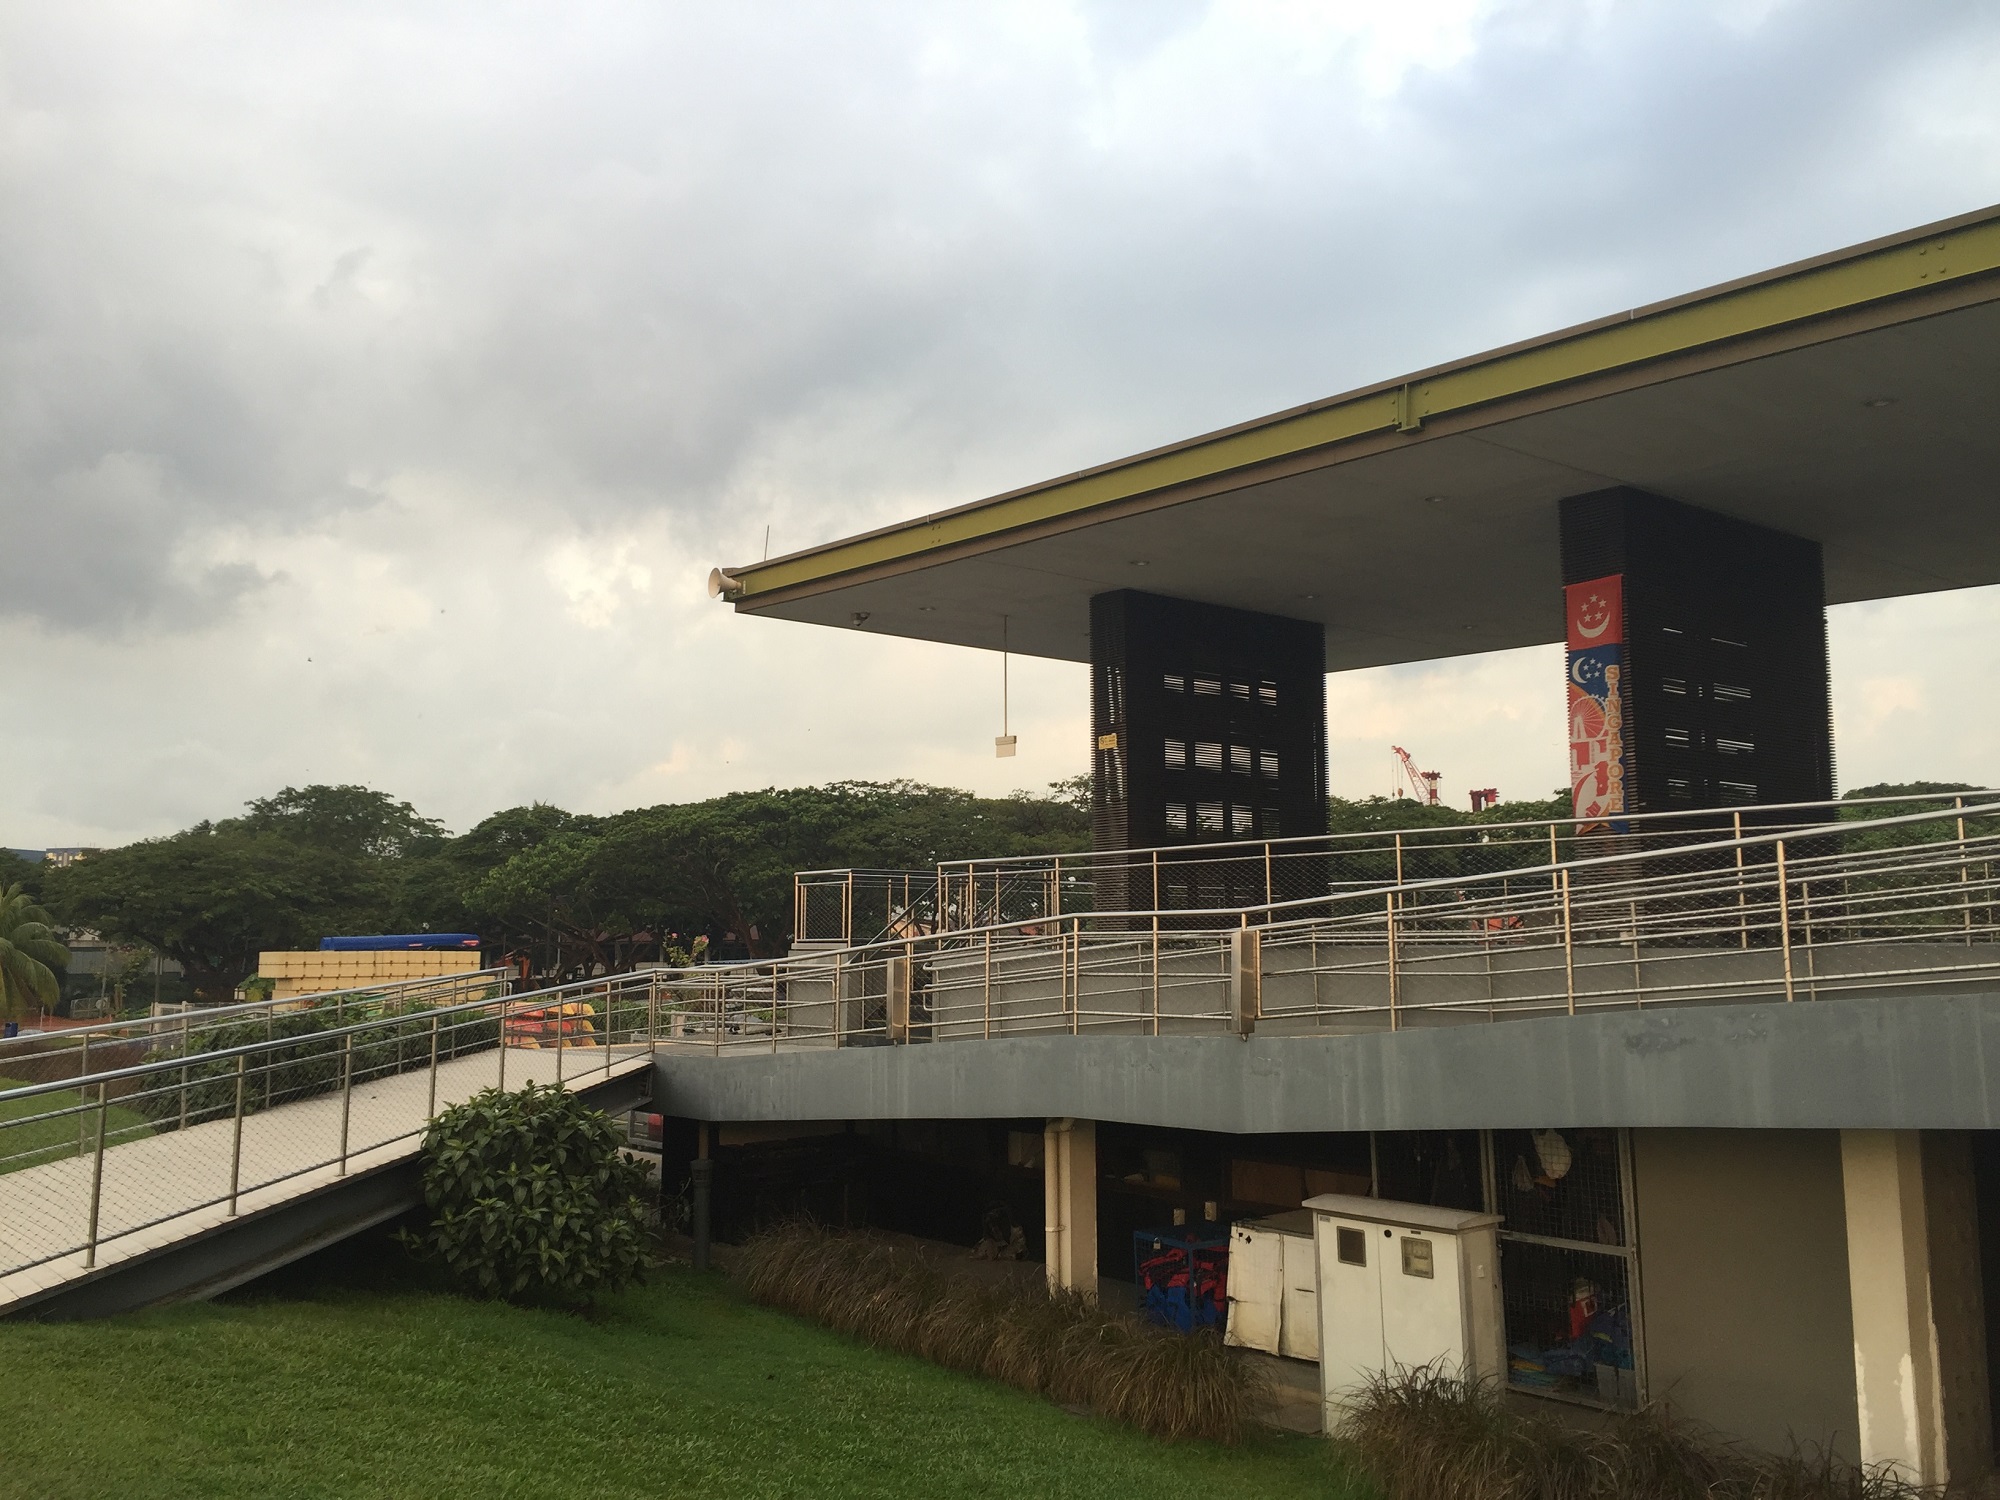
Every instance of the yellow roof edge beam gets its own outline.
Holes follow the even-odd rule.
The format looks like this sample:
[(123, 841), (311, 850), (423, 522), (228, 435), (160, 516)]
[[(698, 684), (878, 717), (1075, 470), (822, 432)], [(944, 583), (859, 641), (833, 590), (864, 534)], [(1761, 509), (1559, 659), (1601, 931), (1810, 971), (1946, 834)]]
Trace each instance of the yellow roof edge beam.
[(746, 606), (766, 595), (828, 583), (855, 570), (914, 559), (932, 551), (1095, 510), (1102, 506), (1386, 431), (1418, 434), (1428, 419), (1552, 388), (2000, 271), (2000, 205), (1967, 215), (1603, 319), (1009, 493), (765, 562), (714, 570), (710, 592)]

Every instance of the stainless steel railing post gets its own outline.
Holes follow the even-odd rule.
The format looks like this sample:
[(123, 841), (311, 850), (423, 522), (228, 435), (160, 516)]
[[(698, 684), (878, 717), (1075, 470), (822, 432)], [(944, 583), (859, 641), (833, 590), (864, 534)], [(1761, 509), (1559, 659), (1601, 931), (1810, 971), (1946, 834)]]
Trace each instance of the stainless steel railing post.
[(1817, 987), (1816, 962), (1814, 947), (1814, 926), (1811, 902), (1811, 883), (1808, 879), (1801, 882), (1802, 907), (1807, 987), (1810, 999), (1818, 1000)]
[(349, 1150), (351, 1111), (353, 1034), (349, 1032), (344, 1035), (342, 1075), (343, 1073), (339, 1166), (337, 1175), (345, 1177)]
[(1400, 1028), (1399, 1006), (1400, 1002), (1397, 945), (1396, 903), (1394, 892), (1385, 893), (1385, 902), (1390, 1029), (1395, 1032)]
[(1785, 999), (1788, 1003), (1795, 999), (1789, 904), (1787, 884), (1786, 848), (1784, 840), (1778, 840), (1774, 846)]
[(235, 1217), (237, 1213), (243, 1124), (245, 1108), (245, 1074), (246, 1054), (239, 1053), (236, 1060), (234, 1115), (228, 1208), (228, 1217)]
[(1742, 814), (1738, 811), (1732, 814), (1733, 826), (1733, 837), (1737, 842), (1734, 854), (1739, 912), (1740, 948), (1748, 950), (1747, 892), (1745, 882), (1745, 858), (1742, 843)]
[(1080, 935), (1074, 931), (1066, 937), (1059, 927), (1057, 935), (1059, 942), (1059, 955), (1061, 963), (1066, 1006), (1069, 1012), (1071, 1035), (1077, 1035), (1080, 1006), (1080, 997), (1076, 992), (1074, 981), (1076, 977), (1071, 950)]
[(94, 1268), (98, 1241), (108, 1105), (108, 1084), (101, 1081), (98, 1087), (98, 1102), (96, 1140), (88, 1221), (85, 1268)]
[(1634, 998), (1636, 1007), (1643, 1008), (1643, 996), (1644, 992), (1639, 910), (1636, 899), (1629, 902), (1633, 958)]
[(1560, 888), (1563, 934), (1567, 1014), (1575, 1015), (1576, 990), (1575, 985), (1573, 927), (1570, 872), (1566, 866), (1560, 870)]
[(1973, 925), (1971, 911), (1969, 871), (1966, 854), (1965, 820), (1963, 816), (1964, 800), (1960, 795), (1954, 799), (1954, 806), (1959, 815), (1956, 819), (1956, 841), (1958, 853), (1964, 937), (1965, 945), (1970, 946), (1973, 940)]
[(1151, 1006), (1152, 1034), (1157, 1037), (1160, 1033), (1160, 1004), (1161, 982), (1160, 968), (1161, 950), (1160, 940), (1161, 932), (1159, 912), (1156, 902), (1151, 921)]
[[(89, 1049), (90, 1033), (87, 1027), (82, 1035), (78, 1080), (89, 1077)], [(86, 1128), (84, 1115), (78, 1114), (77, 1153), (80, 1157), (85, 1150)]]
[(439, 1018), (433, 1013), (430, 1024), (429, 1053), (429, 1086), (426, 1119), (433, 1118), (437, 1113), (436, 1105), (438, 1074), (439, 1036)]

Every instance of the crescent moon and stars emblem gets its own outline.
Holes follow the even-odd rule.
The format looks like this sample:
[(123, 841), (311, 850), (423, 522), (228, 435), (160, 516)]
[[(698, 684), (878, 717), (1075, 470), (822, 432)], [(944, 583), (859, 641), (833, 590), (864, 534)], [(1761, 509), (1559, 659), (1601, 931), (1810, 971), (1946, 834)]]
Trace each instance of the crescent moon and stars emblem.
[(1578, 633), (1585, 638), (1593, 640), (1605, 634), (1611, 623), (1611, 613), (1608, 603), (1602, 594), (1593, 592), (1585, 598), (1578, 610), (1576, 624)]

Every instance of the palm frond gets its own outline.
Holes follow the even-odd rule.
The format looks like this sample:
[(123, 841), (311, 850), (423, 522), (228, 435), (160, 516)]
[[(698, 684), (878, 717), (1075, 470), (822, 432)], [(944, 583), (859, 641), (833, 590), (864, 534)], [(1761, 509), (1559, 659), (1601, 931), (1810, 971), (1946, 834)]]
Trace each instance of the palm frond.
[(52, 969), (40, 960), (19, 949), (8, 939), (0, 936), (0, 1007), (11, 1015), (19, 1004), (23, 1009), (28, 996), (32, 995), (40, 999), (44, 1006), (53, 1006), (60, 997), (61, 986)]

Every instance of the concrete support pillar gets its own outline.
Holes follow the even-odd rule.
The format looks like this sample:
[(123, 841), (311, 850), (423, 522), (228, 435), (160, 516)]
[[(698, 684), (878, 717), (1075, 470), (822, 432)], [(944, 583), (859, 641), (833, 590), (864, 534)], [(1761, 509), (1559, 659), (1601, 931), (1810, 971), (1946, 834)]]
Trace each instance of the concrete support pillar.
[(1974, 1478), (1990, 1467), (1991, 1430), (1975, 1205), (1968, 1145), (1962, 1134), (1844, 1129), (1841, 1143), (1861, 1462), (1890, 1466), (1906, 1479), (1931, 1486)]
[(1064, 1118), (1046, 1122), (1044, 1148), (1046, 1267), (1050, 1287), (1080, 1291), (1094, 1299), (1097, 1289), (1097, 1176), (1094, 1121)]

